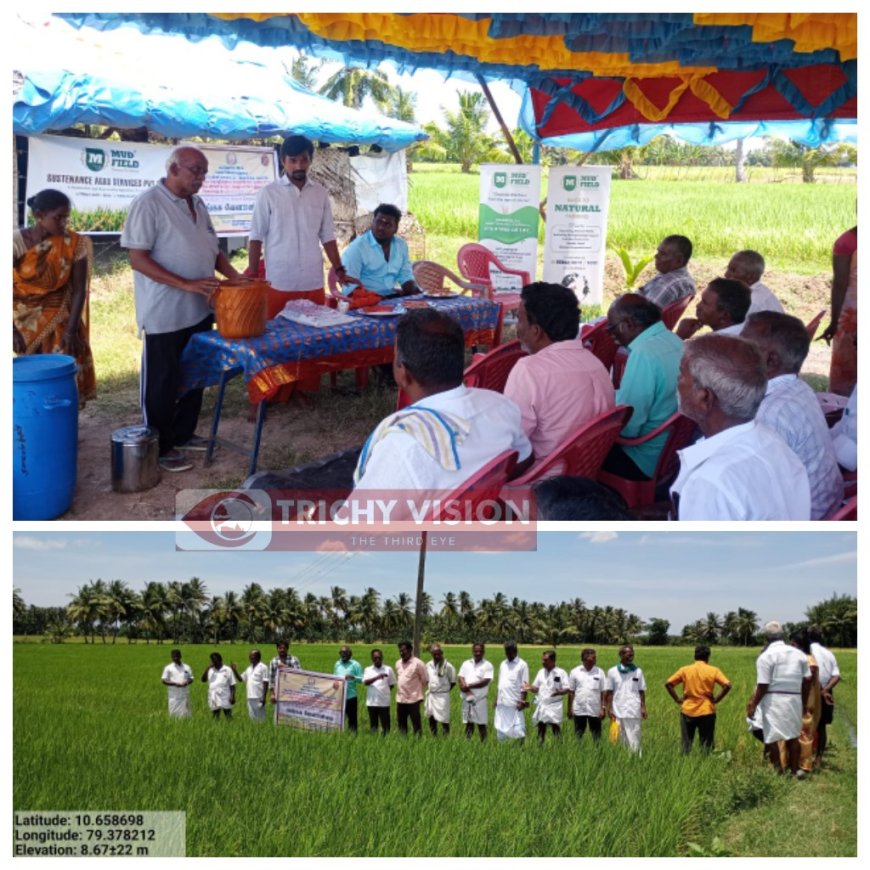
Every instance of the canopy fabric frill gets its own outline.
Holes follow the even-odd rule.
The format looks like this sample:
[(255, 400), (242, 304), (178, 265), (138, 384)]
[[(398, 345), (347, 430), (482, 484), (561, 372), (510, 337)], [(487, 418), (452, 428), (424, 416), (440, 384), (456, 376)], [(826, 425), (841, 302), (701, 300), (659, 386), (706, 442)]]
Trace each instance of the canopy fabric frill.
[(230, 47), (242, 40), (271, 47), (290, 45), (315, 55), (340, 60), (349, 65), (373, 66), (388, 59), (403, 73), (429, 67), (457, 77), (507, 80), (524, 96), (519, 125), (541, 143), (592, 150), (640, 143), (663, 131), (707, 145), (751, 134), (780, 133), (812, 145), (857, 138), (857, 16), (853, 13), (379, 13), (198, 13), (186, 14), (130, 13), (61, 14), (71, 24), (109, 30), (128, 23), (145, 32), (180, 34), (193, 41), (215, 35)]
[(397, 151), (429, 137), (416, 125), (352, 109), (306, 90), (296, 81), (254, 64), (238, 62), (230, 72), (233, 87), (208, 69), (191, 69), (182, 82), (163, 81), (157, 68), (146, 77), (133, 65), (127, 74), (115, 73), (110, 77), (60, 70), (27, 70), (13, 99), (13, 130), (19, 135), (35, 135), (81, 123), (99, 124), (127, 129), (143, 126), (163, 136), (175, 138), (205, 137), (232, 140), (299, 134), (320, 142), (377, 145), (387, 151)]

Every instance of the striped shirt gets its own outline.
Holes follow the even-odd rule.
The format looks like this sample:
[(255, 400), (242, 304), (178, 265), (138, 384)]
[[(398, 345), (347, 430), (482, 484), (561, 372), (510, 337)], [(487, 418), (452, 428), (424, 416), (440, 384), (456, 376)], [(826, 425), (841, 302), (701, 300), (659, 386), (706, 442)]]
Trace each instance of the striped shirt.
[(782, 437), (806, 468), (811, 494), (811, 519), (818, 520), (839, 505), (843, 498), (843, 481), (838, 465), (829, 429), (813, 390), (795, 374), (784, 374), (769, 380), (767, 391), (755, 419), (774, 430)]

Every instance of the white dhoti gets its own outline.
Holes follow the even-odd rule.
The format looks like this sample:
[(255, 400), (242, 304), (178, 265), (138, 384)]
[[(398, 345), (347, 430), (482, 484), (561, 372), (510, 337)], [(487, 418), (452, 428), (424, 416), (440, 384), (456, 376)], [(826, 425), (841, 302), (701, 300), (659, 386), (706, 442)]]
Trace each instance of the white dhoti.
[(448, 692), (442, 692), (432, 693), (431, 691), (426, 693), (425, 702), (425, 716), (428, 718), (434, 718), (436, 722), (445, 723), (449, 724), (450, 720), (450, 696)]
[(488, 707), (486, 698), (477, 699), (463, 695), (462, 704), (462, 721), (465, 725), (469, 723), (473, 724), (486, 725), (488, 721)]
[(626, 746), (633, 752), (641, 753), (641, 732), (642, 718), (621, 718), (618, 720), (620, 725), (619, 734), (619, 742)]
[(763, 740), (766, 745), (780, 740), (790, 740), (798, 737), (801, 733), (802, 721), (802, 700), (800, 694), (768, 693), (761, 700), (759, 707), (762, 717)]
[(254, 721), (262, 722), (266, 722), (266, 705), (260, 699), (248, 699), (247, 702), (248, 711), (250, 719)]
[(521, 739), (525, 737), (525, 716), (522, 710), (518, 709), (516, 705), (496, 704), (494, 715), (494, 726), (499, 740), (515, 739)]
[(169, 717), (180, 718), (190, 718), (192, 714), (188, 694), (181, 697), (169, 697), (168, 704)]
[(532, 717), (533, 723), (538, 724), (540, 723), (549, 724), (561, 725), (563, 717), (563, 708), (561, 695), (558, 700), (558, 704), (554, 703), (543, 702), (537, 705)]

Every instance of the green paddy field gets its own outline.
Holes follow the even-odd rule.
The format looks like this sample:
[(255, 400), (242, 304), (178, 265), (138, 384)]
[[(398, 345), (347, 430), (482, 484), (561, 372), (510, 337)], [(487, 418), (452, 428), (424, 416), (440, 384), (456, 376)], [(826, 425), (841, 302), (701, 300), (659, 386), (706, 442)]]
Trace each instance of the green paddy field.
[[(239, 691), (234, 720), (213, 722), (207, 709), (205, 686), (199, 680), (212, 646), (185, 646), (182, 653), (194, 672), (191, 721), (169, 721), (160, 676), (172, 644), (116, 644), (13, 644), (13, 810), (96, 811), (177, 810), (186, 812), (188, 856), (848, 856), (857, 854), (856, 651), (836, 650), (842, 674), (825, 770), (803, 782), (776, 776), (761, 764), (761, 747), (747, 732), (743, 710), (754, 685), (755, 649), (715, 648), (711, 659), (735, 684), (719, 711), (715, 752), (709, 757), (680, 755), (678, 711), (661, 685), (678, 667), (691, 661), (690, 649), (638, 647), (636, 660), (646, 673), (649, 719), (644, 725), (642, 758), (615, 745), (575, 741), (570, 723), (561, 742), (499, 745), (492, 731), (487, 744), (463, 739), (456, 696), (453, 733), (447, 739), (370, 736), (361, 697), (360, 734), (314, 734), (248, 722), (243, 692)], [(305, 669), (331, 671), (339, 644), (293, 646)], [(218, 648), (226, 661), (245, 667), (248, 647), (225, 644)], [(569, 670), (579, 662), (579, 647), (559, 647), (559, 664)], [(535, 675), (542, 647), (523, 647), (520, 652)], [(606, 669), (617, 662), (616, 648), (598, 647), (599, 664)], [(455, 667), (471, 654), (466, 647), (444, 647)], [(353, 656), (365, 666), (372, 646), (358, 645)], [(491, 647), (488, 656), (497, 668), (502, 649)], [(384, 646), (387, 663), (398, 657), (392, 644)], [(266, 662), (275, 654), (264, 647)]]

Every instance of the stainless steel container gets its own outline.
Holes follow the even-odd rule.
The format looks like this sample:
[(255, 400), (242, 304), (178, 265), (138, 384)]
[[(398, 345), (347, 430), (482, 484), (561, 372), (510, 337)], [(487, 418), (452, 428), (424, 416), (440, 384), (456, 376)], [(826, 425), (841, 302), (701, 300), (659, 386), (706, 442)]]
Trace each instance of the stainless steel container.
[(140, 492), (151, 488), (161, 481), (158, 461), (159, 451), (158, 431), (142, 424), (115, 429), (112, 434), (111, 456), (112, 470), (112, 487), (114, 491), (122, 493)]

